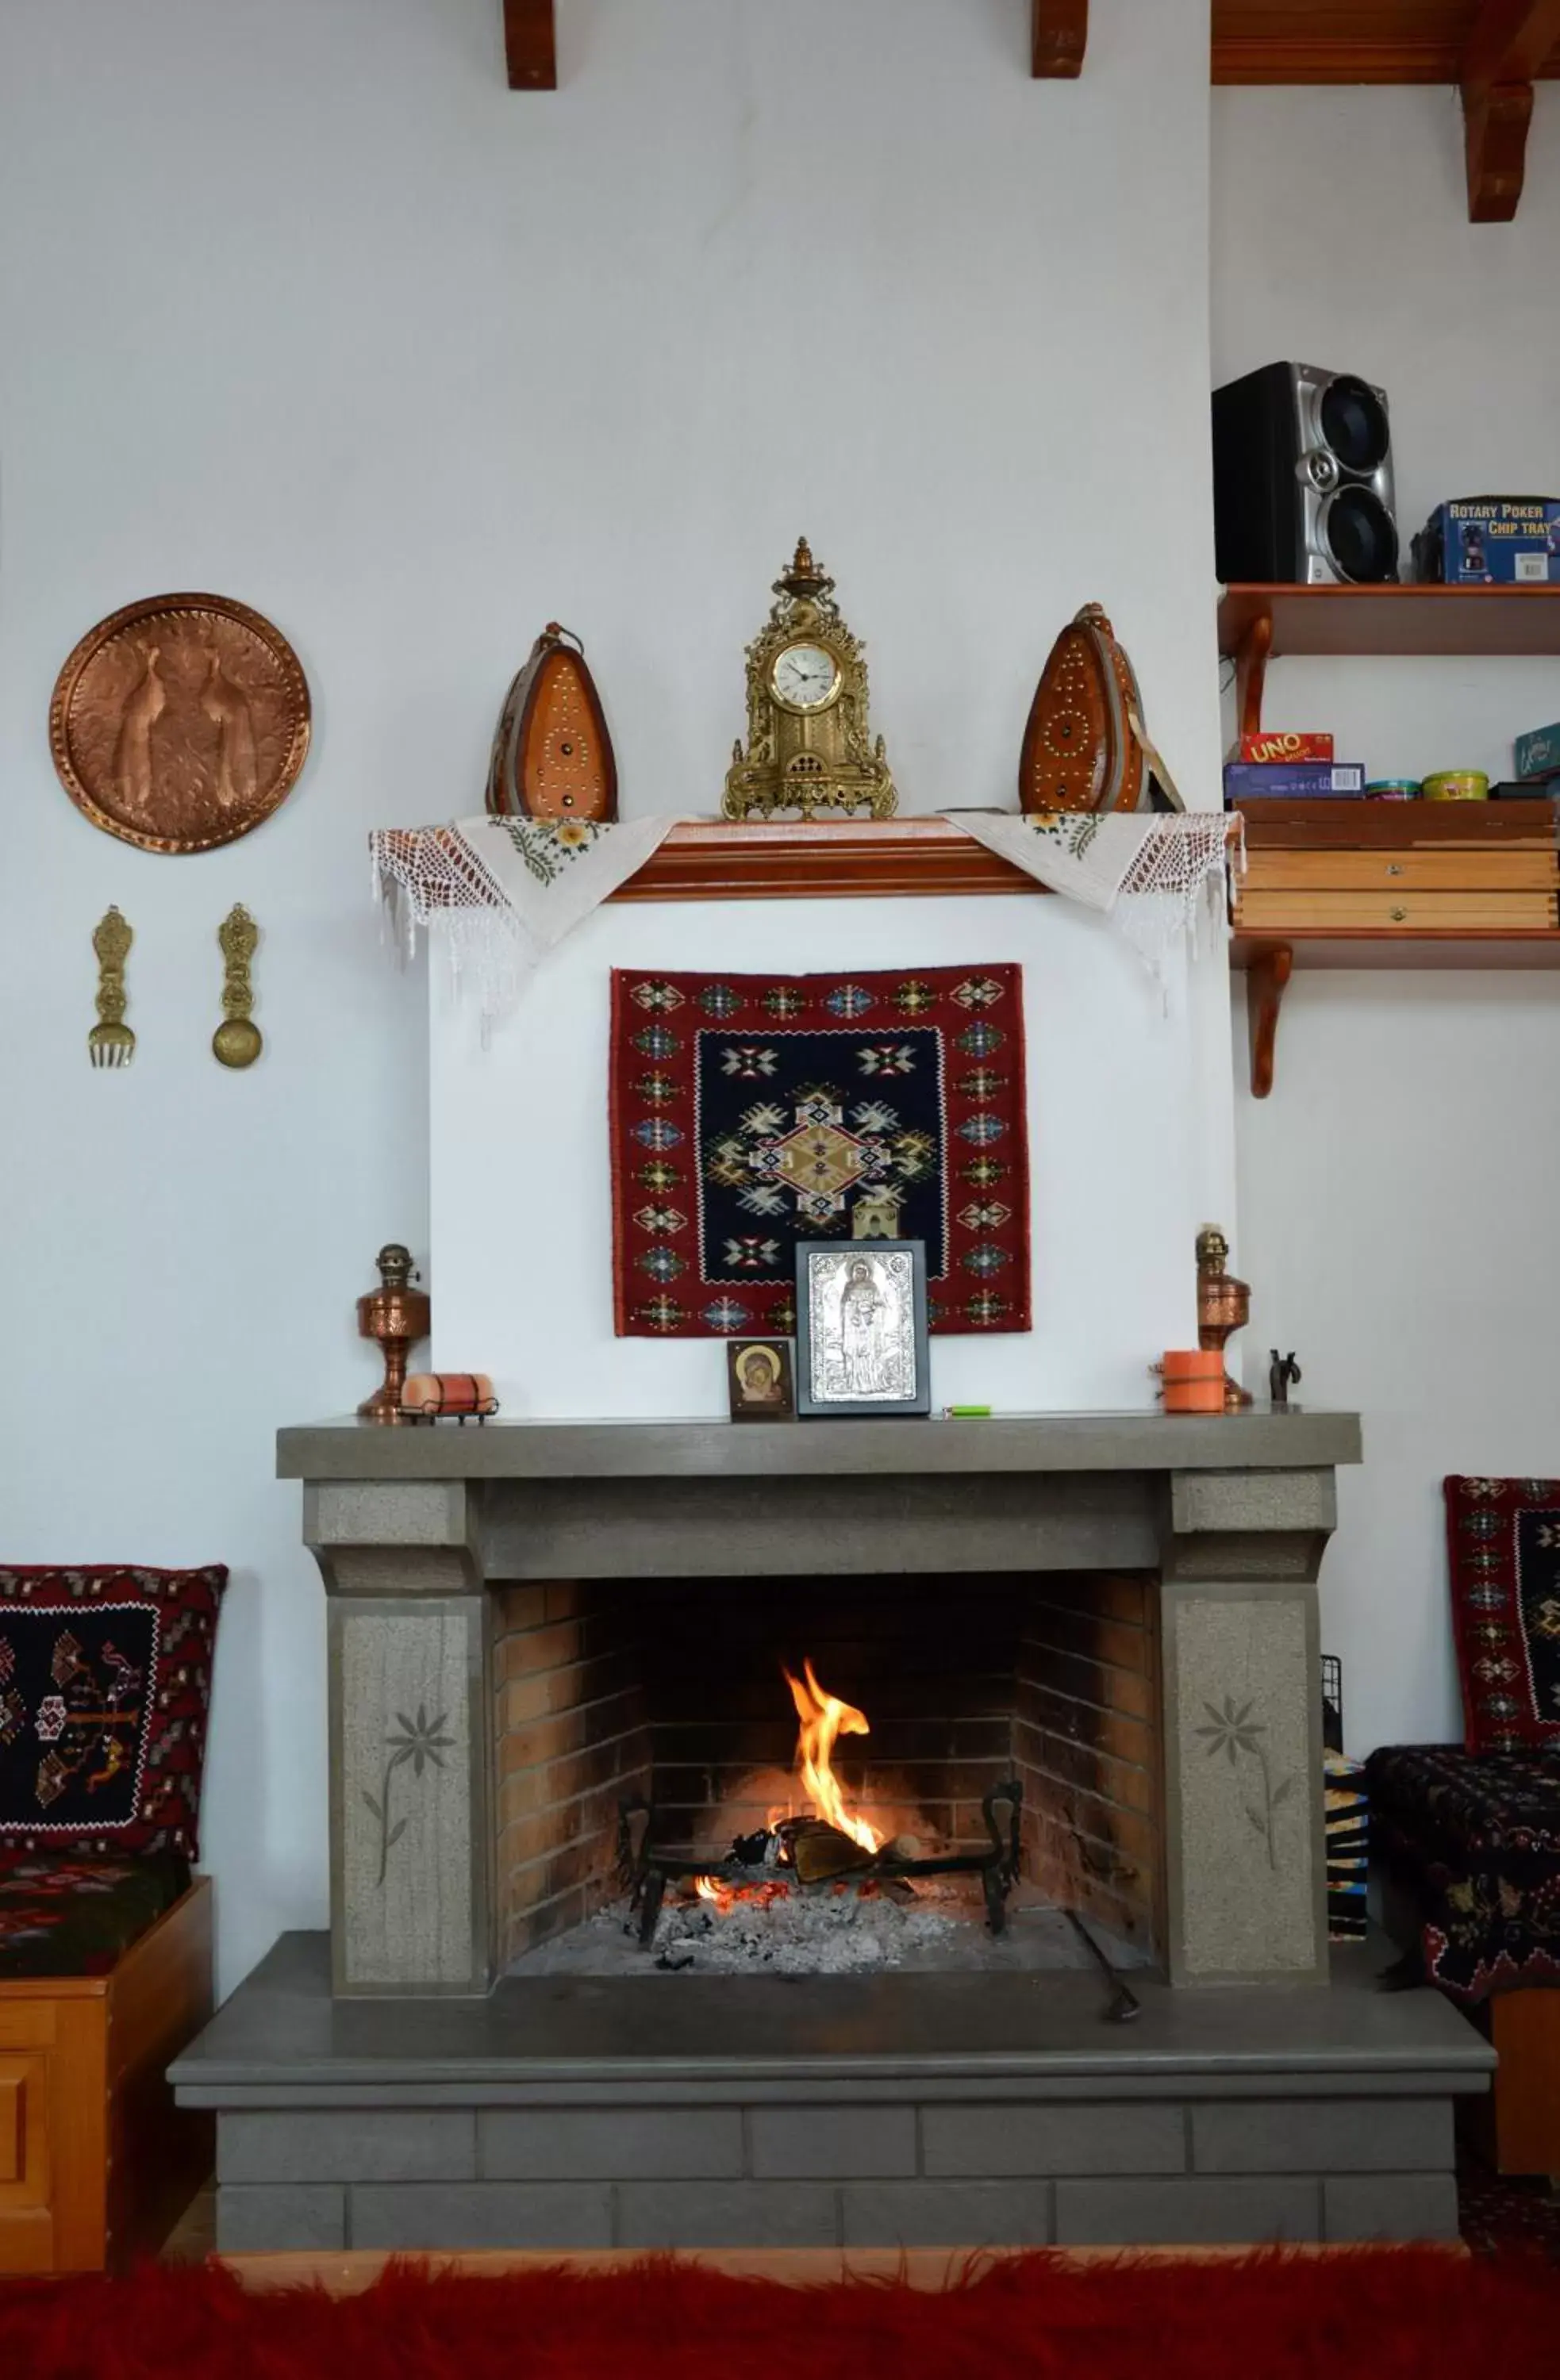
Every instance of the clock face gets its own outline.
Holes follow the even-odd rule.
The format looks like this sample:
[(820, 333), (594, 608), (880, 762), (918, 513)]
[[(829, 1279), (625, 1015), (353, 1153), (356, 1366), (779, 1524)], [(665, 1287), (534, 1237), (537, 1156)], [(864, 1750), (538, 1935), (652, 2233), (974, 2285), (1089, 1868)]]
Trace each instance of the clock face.
[(840, 689), (840, 670), (835, 656), (822, 646), (805, 642), (789, 645), (777, 655), (771, 668), (771, 687), (776, 700), (791, 711), (812, 712), (826, 709), (835, 698)]

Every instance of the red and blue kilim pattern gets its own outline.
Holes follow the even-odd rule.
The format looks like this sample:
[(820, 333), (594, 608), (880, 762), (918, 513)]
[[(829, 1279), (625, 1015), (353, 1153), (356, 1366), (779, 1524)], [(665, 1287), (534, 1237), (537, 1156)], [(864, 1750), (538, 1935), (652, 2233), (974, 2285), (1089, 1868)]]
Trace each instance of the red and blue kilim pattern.
[(870, 1221), (881, 1235), (925, 1241), (931, 1330), (945, 1332), (1021, 1331), (1030, 1328), (1027, 1123), (1020, 969), (1000, 965), (829, 976), (714, 976), (614, 971), (611, 1073), (616, 1330), (621, 1336), (709, 1337), (795, 1328), (795, 1248), (798, 1240), (852, 1239)]
[(1466, 1749), (1474, 1754), (1508, 1754), (1539, 1746), (1560, 1747), (1560, 1479), (1452, 1475), (1445, 1482), (1452, 1597), (1465, 1717)]

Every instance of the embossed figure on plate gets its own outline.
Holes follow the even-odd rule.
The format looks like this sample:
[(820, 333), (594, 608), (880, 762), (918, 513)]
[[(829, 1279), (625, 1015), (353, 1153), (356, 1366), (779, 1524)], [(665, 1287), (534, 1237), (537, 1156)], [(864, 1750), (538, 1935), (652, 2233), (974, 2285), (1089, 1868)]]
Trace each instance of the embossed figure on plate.
[(226, 598), (191, 593), (153, 598), (115, 613), (83, 638), (59, 674), (51, 710), (51, 743), (57, 771), (74, 801), (104, 831), (145, 848), (172, 854), (204, 850), (236, 840), (263, 821), (286, 796), (301, 769), (310, 738), (310, 698), (301, 669), (287, 641), (263, 616)]
[(916, 1349), (911, 1302), (911, 1259), (907, 1254), (862, 1253), (859, 1243), (839, 1252), (812, 1256), (813, 1332), (810, 1352), (813, 1396), (823, 1402), (912, 1400), (916, 1392)]

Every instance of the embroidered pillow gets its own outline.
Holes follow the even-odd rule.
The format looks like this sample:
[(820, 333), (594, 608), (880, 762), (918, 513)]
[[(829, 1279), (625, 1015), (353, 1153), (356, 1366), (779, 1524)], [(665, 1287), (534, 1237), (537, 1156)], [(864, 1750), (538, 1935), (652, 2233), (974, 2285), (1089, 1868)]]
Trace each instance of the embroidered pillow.
[(227, 1571), (221, 1565), (189, 1571), (101, 1568), (0, 1569), (0, 1849), (172, 1852), (194, 1860), (215, 1627)]
[(1465, 1720), (1466, 1749), (1472, 1755), (1508, 1753), (1560, 1744), (1560, 1479), (1449, 1476), (1445, 1486), (1453, 1610)]

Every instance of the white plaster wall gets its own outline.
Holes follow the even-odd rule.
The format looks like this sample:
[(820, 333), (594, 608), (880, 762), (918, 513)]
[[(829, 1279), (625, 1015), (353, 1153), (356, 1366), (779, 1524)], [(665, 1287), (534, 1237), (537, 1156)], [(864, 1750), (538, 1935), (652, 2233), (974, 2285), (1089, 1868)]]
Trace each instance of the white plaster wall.
[[(1323, 1645), (1343, 1656), (1350, 1746), (1460, 1738), (1439, 1484), (1446, 1471), (1552, 1474), (1560, 1469), (1560, 1401), (1554, 1377), (1560, 1288), (1545, 1239), (1560, 1158), (1560, 978), (1546, 974), (1298, 972), (1282, 1012), (1274, 1096), (1259, 1104), (1245, 1091), (1246, 1021), (1235, 1016), (1242, 1263), (1255, 1292), (1247, 1378), (1257, 1386), (1273, 1341), (1299, 1348), (1308, 1399), (1363, 1410), (1367, 1463), (1340, 1480), (1340, 1524), (1322, 1573)], [(1468, 225), (1456, 97), (1435, 91), (1221, 92), (1213, 94), (1213, 355), (1217, 381), (1283, 355), (1355, 369), (1386, 387), (1391, 403), (1401, 527), (1409, 533), (1443, 498), (1487, 491), (1560, 492), (1560, 328), (1552, 301), (1560, 225), (1560, 92), (1538, 93), (1522, 208), (1511, 226)], [(1326, 727), (1376, 775), (1467, 764), (1509, 774), (1514, 733), (1560, 717), (1560, 665), (1548, 661), (1276, 661), (1263, 716), (1275, 726)]]
[[(885, 734), (905, 810), (1013, 801), (1017, 752), (1032, 686), (1055, 629), (1091, 592), (1106, 601), (1140, 669), (1152, 725), (1193, 804), (1219, 801), (1212, 658), (1205, 324), (1205, 10), (1194, 5), (1097, 9), (1088, 74), (1060, 106), (1012, 70), (1020, 9), (904, 5), (830, 14), (838, 78), (798, 115), (772, 103), (796, 68), (792, 30), (741, 11), (693, 68), (701, 141), (643, 199), (664, 228), (638, 225), (647, 278), (616, 293), (616, 329), (652, 375), (636, 395), (661, 419), (699, 420), (697, 463), (682, 480), (692, 515), (669, 527), (677, 625), (656, 636), (621, 602), (587, 636), (609, 700), (628, 810), (713, 810), (743, 708), (742, 646), (765, 618), (773, 571), (804, 526), (838, 577), (841, 605), (871, 648), (874, 728)], [(816, 968), (1021, 956), (1030, 1002), (1036, 1322), (1032, 1335), (938, 1338), (933, 1393), (1020, 1407), (1148, 1403), (1148, 1357), (1193, 1328), (1191, 1243), (1200, 1220), (1233, 1209), (1224, 962), (1208, 960), (1166, 1021), (1134, 954), (1103, 925), (1051, 900), (647, 908), (604, 914), (549, 964), (488, 1054), (435, 985), (433, 1035), (436, 1357), (494, 1371), (513, 1411), (569, 1415), (725, 1411), (720, 1347), (612, 1339), (605, 1113), (609, 964)], [(794, 324), (798, 303), (833, 323), (824, 406), (800, 395)], [(663, 259), (696, 238), (700, 261), (690, 339), (666, 338)], [(591, 55), (590, 74), (632, 91), (651, 63), (617, 22)], [(561, 552), (583, 511), (555, 489), (542, 516)], [(595, 237), (625, 237), (620, 192), (588, 201)], [(565, 1219), (547, 1159), (559, 1148), (573, 1168)], [(508, 1230), (493, 1233), (494, 1182)], [(734, 71), (753, 104), (730, 105)], [(739, 371), (742, 420), (728, 419)]]
[(433, 968), (433, 1242), (439, 1281), (433, 1357), (441, 1368), (490, 1370), (506, 1412), (521, 1417), (722, 1417), (728, 1409), (725, 1349), (718, 1342), (614, 1337), (607, 1097), (611, 966), (796, 971), (847, 965), (852, 970), (1017, 961), (1024, 969), (1034, 1328), (1029, 1333), (937, 1334), (930, 1345), (932, 1402), (984, 1402), (1002, 1411), (1113, 1409), (1151, 1403), (1150, 1355), (1194, 1341), (1192, 1244), (1200, 1216), (1191, 1128), (1198, 1093), (1184, 1002), (1170, 1018), (1146, 970), (1103, 920), (1058, 899), (969, 898), (843, 904), (831, 902), (604, 906), (554, 955), (519, 1010), (483, 1050), (470, 1014), (451, 1006), (442, 968)]
[[(350, 1312), (386, 1236), (426, 1248), (424, 996), (384, 962), (365, 897), (364, 832), (474, 808), (499, 695), (542, 620), (559, 615), (585, 634), (617, 737), (628, 808), (713, 809), (741, 710), (740, 652), (798, 528), (815, 539), (871, 652), (874, 701), (909, 808), (1009, 796), (1029, 691), (1055, 626), (1088, 595), (1107, 602), (1140, 665), (1152, 728), (1195, 798), (1217, 799), (1206, 492), (1207, 0), (1097, 0), (1082, 84), (1031, 84), (1023, 0), (560, 0), (563, 91), (542, 99), (505, 91), (495, 0), (8, 0), (0, 14), (0, 1160), (5, 1166), (6, 1363), (0, 1366), (0, 1559), (230, 1561), (205, 1815), (228, 1986), (284, 1925), (321, 1921), (325, 1875), (322, 1595), (299, 1542), (299, 1494), (269, 1477), (277, 1424), (353, 1403), (374, 1377)], [(295, 640), (316, 695), (315, 750), (286, 810), (230, 851), (177, 861), (134, 853), (87, 827), (54, 782), (44, 728), (53, 675), (82, 629), (124, 601), (178, 586), (213, 587), (261, 606)], [(1126, 953), (1094, 955), (1080, 921), (1042, 925), (1055, 1008), (1036, 1047), (1036, 1083), (1056, 1119), (1156, 1070), (1164, 1136), (1136, 1190), (1142, 1215), (1187, 1220), (1232, 1196), (1222, 981), (1209, 971), (1167, 1044)], [(238, 897), (260, 919), (261, 1066), (231, 1078), (206, 1053), (220, 990), (214, 928)], [(133, 923), (131, 1071), (91, 1075), (91, 926), (113, 899)], [(596, 1156), (533, 1142), (556, 1187), (548, 1265), (567, 1257), (571, 1199)], [(1060, 1193), (1044, 1229), (1077, 1216), (1068, 1264), (1112, 1263)], [(1136, 1124), (1084, 1148), (1079, 1164), (1141, 1157)], [(1142, 1302), (1144, 1350), (1162, 1330), (1168, 1276)], [(1017, 950), (1015, 904), (993, 904), (993, 943)], [(869, 929), (839, 909), (830, 929), (847, 957)], [(915, 919), (917, 956), (940, 956), (932, 907)], [(666, 913), (685, 960), (691, 912)]]

